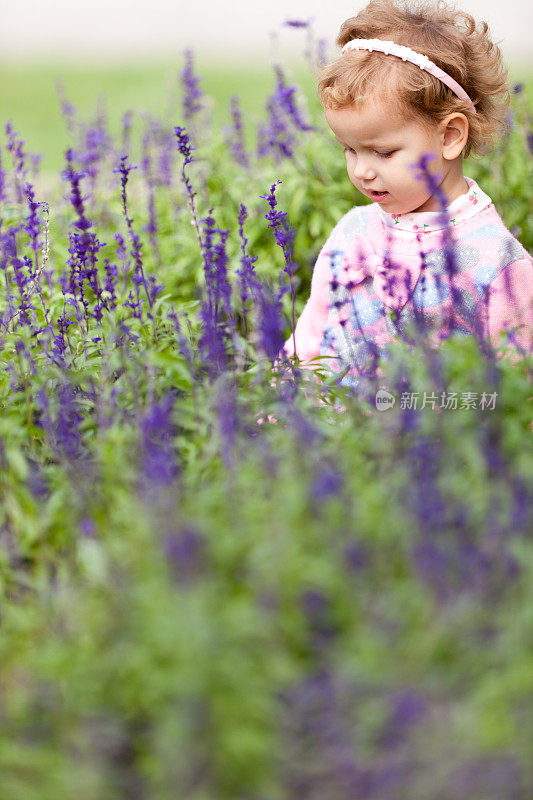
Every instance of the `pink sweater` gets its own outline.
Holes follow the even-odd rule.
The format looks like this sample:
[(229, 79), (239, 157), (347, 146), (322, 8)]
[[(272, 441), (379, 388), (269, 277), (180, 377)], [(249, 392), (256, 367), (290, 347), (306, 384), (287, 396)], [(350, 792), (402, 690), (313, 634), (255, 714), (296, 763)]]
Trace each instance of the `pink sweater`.
[[(532, 351), (533, 305), (533, 259), (507, 229), (490, 199), (471, 178), (466, 178), (470, 190), (451, 203), (447, 210), (451, 223), (452, 247), (446, 246), (444, 221), (440, 212), (422, 212), (399, 215), (388, 214), (377, 204), (352, 208), (336, 225), (319, 254), (313, 273), (310, 296), (295, 328), (296, 352), (301, 361), (305, 362), (320, 355), (334, 356), (326, 362), (335, 371), (349, 370), (343, 384), (357, 384), (356, 376), (370, 364), (375, 355), (385, 355), (387, 343), (398, 337), (412, 337), (416, 319), (422, 319), (431, 342), (436, 344), (452, 332), (462, 335), (480, 334), (489, 337), (494, 347), (499, 345), (500, 333), (508, 327), (515, 329), (516, 341), (528, 352)], [(284, 345), (284, 353), (294, 354), (292, 335)]]

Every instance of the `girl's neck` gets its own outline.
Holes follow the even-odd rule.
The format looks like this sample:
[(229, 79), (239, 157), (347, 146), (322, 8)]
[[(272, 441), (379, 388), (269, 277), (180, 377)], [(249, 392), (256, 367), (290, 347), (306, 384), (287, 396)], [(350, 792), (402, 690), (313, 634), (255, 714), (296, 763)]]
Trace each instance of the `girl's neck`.
[[(448, 206), (456, 199), (463, 194), (468, 193), (469, 189), (468, 184), (463, 174), (463, 170), (462, 157), (451, 163), (440, 184), (440, 187), (446, 197), (446, 205)], [(424, 211), (441, 211), (440, 203), (436, 197), (431, 197)]]

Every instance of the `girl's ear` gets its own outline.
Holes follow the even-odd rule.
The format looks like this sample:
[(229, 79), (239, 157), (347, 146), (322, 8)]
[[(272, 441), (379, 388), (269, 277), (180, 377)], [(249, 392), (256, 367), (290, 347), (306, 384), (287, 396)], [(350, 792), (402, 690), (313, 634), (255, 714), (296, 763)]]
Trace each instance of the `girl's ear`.
[(465, 115), (458, 112), (454, 112), (446, 117), (441, 123), (443, 133), (442, 144), (442, 156), (447, 160), (453, 160), (459, 156), (462, 152), (467, 143), (469, 128), (469, 124)]

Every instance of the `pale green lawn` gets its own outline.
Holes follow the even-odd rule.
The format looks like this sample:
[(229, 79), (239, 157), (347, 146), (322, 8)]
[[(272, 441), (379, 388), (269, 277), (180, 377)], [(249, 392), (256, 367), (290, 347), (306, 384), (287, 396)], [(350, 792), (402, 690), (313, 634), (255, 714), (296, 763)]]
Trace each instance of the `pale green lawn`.
[[(0, 141), (5, 142), (5, 123), (10, 119), (27, 144), (28, 151), (43, 153), (43, 167), (45, 171), (61, 169), (68, 138), (55, 87), (56, 80), (61, 79), (67, 97), (84, 118), (94, 114), (100, 97), (104, 97), (112, 133), (118, 132), (123, 113), (129, 109), (139, 112), (146, 110), (166, 119), (173, 125), (184, 124), (180, 103), (180, 90), (179, 73), (184, 65), (180, 55), (174, 63), (153, 64), (146, 66), (73, 66), (69, 64), (20, 66), (0, 63)], [(241, 99), (247, 123), (245, 129), (249, 140), (254, 141), (256, 120), (264, 115), (264, 106), (268, 95), (274, 87), (274, 72), (269, 65), (247, 69), (199, 63), (195, 69), (201, 79), (204, 92), (213, 98), (213, 118), (215, 125), (230, 124), (229, 106), (231, 94), (237, 94)], [(286, 73), (291, 82), (296, 78), (310, 96), (314, 90), (314, 75), (302, 64)]]

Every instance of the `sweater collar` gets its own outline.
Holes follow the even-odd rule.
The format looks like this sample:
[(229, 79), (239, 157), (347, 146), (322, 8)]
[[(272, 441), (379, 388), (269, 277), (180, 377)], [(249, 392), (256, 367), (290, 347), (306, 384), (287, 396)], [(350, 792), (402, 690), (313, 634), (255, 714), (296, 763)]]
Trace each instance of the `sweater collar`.
[[(378, 205), (379, 212), (385, 227), (397, 230), (426, 233), (441, 230), (447, 226), (441, 211), (425, 212), (413, 212), (402, 214), (391, 214), (385, 211)], [(491, 199), (478, 185), (473, 179), (465, 176), (469, 189), (454, 200), (447, 208), (447, 215), (453, 227), (473, 217), (493, 203)]]

